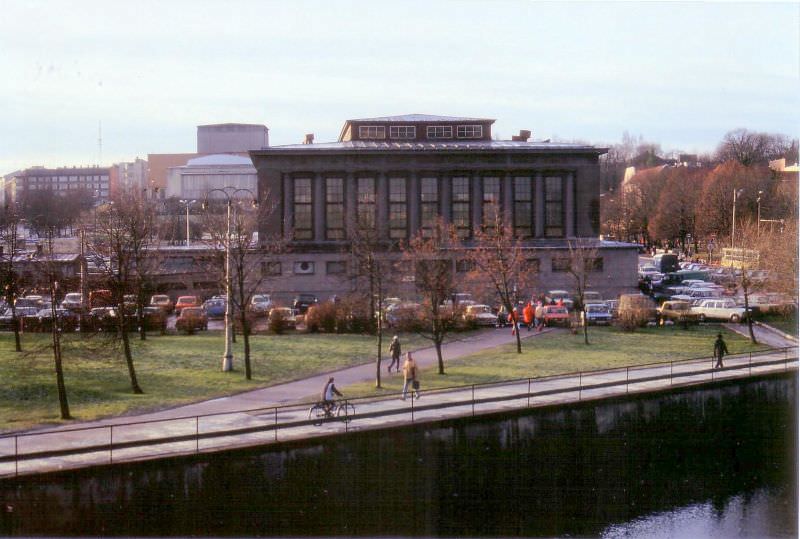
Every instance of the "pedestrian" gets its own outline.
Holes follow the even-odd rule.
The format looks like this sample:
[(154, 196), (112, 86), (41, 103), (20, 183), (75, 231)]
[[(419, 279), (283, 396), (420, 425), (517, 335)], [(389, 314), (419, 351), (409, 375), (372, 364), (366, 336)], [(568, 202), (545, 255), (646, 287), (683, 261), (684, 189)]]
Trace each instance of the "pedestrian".
[(391, 362), (388, 368), (388, 372), (391, 373), (392, 367), (395, 367), (396, 372), (400, 371), (401, 344), (397, 335), (394, 335), (389, 346), (389, 352), (391, 356)]
[(530, 331), (533, 325), (534, 319), (534, 309), (529, 301), (525, 306), (523, 310), (523, 319), (524, 323), (527, 327), (528, 331)]
[(513, 307), (509, 316), (509, 319), (512, 325), (512, 336), (516, 334), (517, 329), (518, 331), (518, 323), (519, 319), (517, 307)]
[(715, 368), (723, 368), (723, 359), (724, 355), (728, 353), (728, 350), (725, 341), (724, 341), (721, 333), (719, 333), (716, 340), (714, 344), (714, 356), (717, 360)]
[(411, 352), (406, 352), (406, 359), (403, 366), (404, 382), (402, 393), (402, 400), (405, 400), (408, 392), (409, 386), (414, 390), (414, 397), (418, 398), (420, 397), (419, 390), (419, 376), (417, 364), (413, 358)]
[(535, 316), (537, 328), (537, 332), (541, 332), (544, 326), (544, 322), (543, 318), (544, 312), (544, 307), (542, 301), (538, 301), (535, 311)]

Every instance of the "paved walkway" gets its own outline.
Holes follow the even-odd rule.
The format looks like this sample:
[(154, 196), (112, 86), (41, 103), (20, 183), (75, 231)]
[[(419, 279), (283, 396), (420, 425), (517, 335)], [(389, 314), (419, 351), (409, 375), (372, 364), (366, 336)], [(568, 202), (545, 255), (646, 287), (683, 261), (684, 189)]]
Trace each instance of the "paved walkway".
[[(254, 391), (147, 414), (81, 424), (18, 436), (0, 437), (0, 477), (123, 461), (138, 460), (264, 444), (272, 442), (310, 438), (351, 430), (361, 430), (505, 410), (602, 398), (632, 392), (646, 392), (676, 385), (784, 371), (797, 366), (796, 342), (766, 328), (754, 327), (760, 342), (778, 347), (791, 346), (794, 350), (727, 357), (724, 371), (713, 370), (711, 358), (573, 375), (495, 384), (457, 390), (424, 391), (424, 399), (402, 401), (395, 396), (356, 401), (357, 415), (353, 422), (327, 421), (321, 425), (309, 424), (308, 405), (284, 405), (296, 401), (298, 397), (317, 394), (330, 373)], [(485, 331), (445, 346), (445, 358), (452, 358), (514, 341), (509, 328)], [(374, 379), (375, 365), (371, 363), (336, 371), (334, 375), (340, 385)], [(436, 365), (435, 351), (430, 348), (414, 353), (422, 366)], [(14, 462), (12, 456), (50, 452), (41, 458)], [(732, 330), (748, 332), (746, 325), (733, 325)], [(535, 338), (536, 333), (523, 331), (522, 338)], [(209, 413), (220, 414), (209, 417), (199, 417)], [(92, 451), (73, 451), (92, 447)]]

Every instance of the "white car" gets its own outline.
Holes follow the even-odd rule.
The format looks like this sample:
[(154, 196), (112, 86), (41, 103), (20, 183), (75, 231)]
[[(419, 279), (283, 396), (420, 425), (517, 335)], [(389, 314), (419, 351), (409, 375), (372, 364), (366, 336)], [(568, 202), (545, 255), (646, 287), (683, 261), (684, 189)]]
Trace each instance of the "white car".
[(715, 299), (707, 299), (692, 307), (692, 312), (697, 313), (700, 321), (711, 320), (721, 320), (736, 323), (740, 322), (746, 318), (746, 312), (744, 307), (738, 306), (734, 300), (729, 298), (719, 298)]
[(669, 298), (672, 300), (687, 301), (693, 304), (698, 304), (704, 300), (714, 298), (721, 298), (722, 294), (721, 289), (711, 288), (694, 288), (686, 291), (686, 293), (674, 295)]
[(248, 309), (249, 312), (255, 315), (266, 316), (273, 307), (273, 303), (270, 296), (266, 294), (256, 294), (252, 296)]
[(497, 315), (493, 313), (491, 308), (487, 305), (483, 304), (475, 304), (467, 306), (463, 316), (466, 321), (471, 321), (480, 326), (495, 326), (497, 322)]

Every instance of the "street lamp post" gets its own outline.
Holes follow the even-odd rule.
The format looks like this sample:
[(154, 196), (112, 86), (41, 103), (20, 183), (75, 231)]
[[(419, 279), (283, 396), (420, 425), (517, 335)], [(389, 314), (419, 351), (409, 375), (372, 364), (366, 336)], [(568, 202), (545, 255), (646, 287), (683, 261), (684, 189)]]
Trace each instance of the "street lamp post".
[(222, 372), (228, 372), (233, 370), (233, 363), (232, 340), (233, 334), (232, 321), (232, 286), (231, 263), (231, 246), (232, 206), (235, 195), (240, 192), (246, 192), (253, 196), (253, 205), (257, 206), (258, 203), (254, 193), (250, 189), (230, 187), (214, 188), (207, 192), (203, 207), (207, 209), (209, 195), (215, 192), (222, 193), (226, 199), (227, 213), (226, 222), (227, 220), (225, 243), (226, 254), (225, 263), (225, 274), (226, 304), (224, 324), (225, 324), (225, 348), (222, 363)]
[(764, 191), (760, 190), (758, 191), (757, 204), (757, 230), (760, 234), (761, 211), (761, 197)]
[(733, 194), (732, 220), (731, 248), (735, 247), (735, 238), (736, 216), (736, 203), (738, 196), (740, 196), (745, 189), (734, 189)]
[(189, 214), (190, 206), (198, 201), (196, 200), (185, 200), (181, 199), (179, 202), (185, 205), (186, 211), (186, 247), (190, 246), (190, 227)]

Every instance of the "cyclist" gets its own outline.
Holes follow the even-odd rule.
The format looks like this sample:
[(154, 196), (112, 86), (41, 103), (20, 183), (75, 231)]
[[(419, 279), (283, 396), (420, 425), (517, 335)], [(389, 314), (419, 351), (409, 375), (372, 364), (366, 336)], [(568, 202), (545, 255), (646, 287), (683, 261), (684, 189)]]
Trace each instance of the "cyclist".
[(334, 377), (330, 377), (324, 387), (322, 394), (322, 404), (325, 409), (325, 413), (327, 417), (332, 416), (332, 411), (335, 404), (334, 395), (343, 396), (334, 385)]

